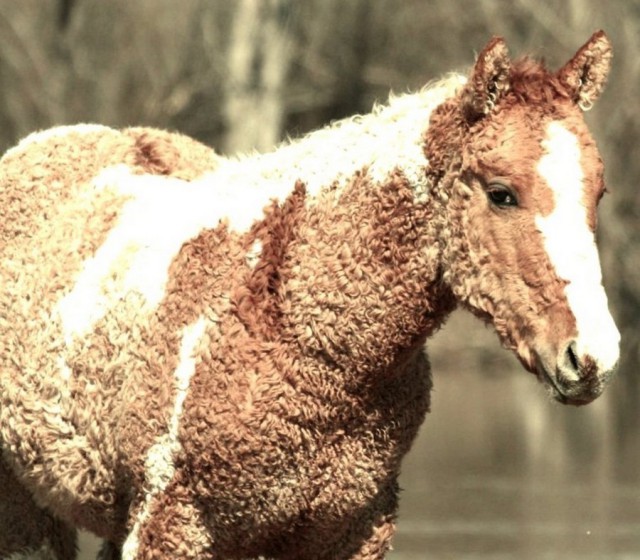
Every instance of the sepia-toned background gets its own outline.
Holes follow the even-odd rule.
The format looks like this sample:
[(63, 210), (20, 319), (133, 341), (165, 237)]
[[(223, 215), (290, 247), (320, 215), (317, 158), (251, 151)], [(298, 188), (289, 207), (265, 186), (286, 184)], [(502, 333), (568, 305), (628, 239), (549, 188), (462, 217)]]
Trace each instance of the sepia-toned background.
[(601, 206), (599, 238), (605, 279), (613, 313), (623, 333), (622, 363), (617, 380), (603, 397), (585, 409), (565, 408), (549, 400), (540, 386), (498, 344), (495, 336), (476, 320), (458, 312), (430, 344), (435, 384), (432, 411), (404, 467), (398, 537), (391, 559), (640, 559), (640, 435), (638, 366), (640, 351), (640, 0), (619, 0), (134, 0), (0, 0), (0, 152), (31, 131), (64, 123), (97, 122), (118, 127), (144, 124), (183, 131), (225, 153), (269, 148), (288, 135), (294, 137), (342, 116), (368, 111), (375, 100), (384, 101), (390, 90), (401, 92), (417, 88), (451, 70), (465, 70), (491, 35), (504, 35), (514, 55), (530, 52), (544, 57), (552, 68), (561, 66), (596, 29), (604, 28), (614, 43), (615, 57), (609, 87), (588, 117), (607, 164), (608, 195)]

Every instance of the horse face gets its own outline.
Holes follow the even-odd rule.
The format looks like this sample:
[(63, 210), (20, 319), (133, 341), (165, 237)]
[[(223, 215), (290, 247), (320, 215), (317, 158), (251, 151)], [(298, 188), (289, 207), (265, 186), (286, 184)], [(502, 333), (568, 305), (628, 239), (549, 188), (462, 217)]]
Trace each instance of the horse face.
[[(608, 58), (589, 59), (590, 66), (575, 83), (565, 68), (553, 77), (538, 64), (527, 60), (505, 69), (506, 51), (500, 43), (482, 54), (461, 100), (465, 134), (460, 135), (459, 157), (449, 170), (449, 215), (452, 241), (444, 249), (449, 267), (447, 279), (457, 297), (476, 314), (493, 323), (503, 343), (514, 351), (525, 367), (537, 375), (558, 401), (575, 404), (588, 403), (599, 395), (617, 366), (619, 334), (608, 309), (595, 242), (596, 209), (604, 190), (602, 160), (584, 121), (581, 106), (590, 105), (602, 87), (583, 80), (598, 62), (608, 67)], [(605, 35), (597, 33), (568, 64), (577, 67), (575, 60), (589, 48), (591, 53), (609, 52)], [(487, 81), (477, 75), (493, 63), (503, 75), (493, 75), (487, 89)], [(590, 90), (586, 93), (579, 88), (586, 84)], [(474, 94), (480, 83), (480, 99)], [(599, 66), (601, 77), (607, 73)]]

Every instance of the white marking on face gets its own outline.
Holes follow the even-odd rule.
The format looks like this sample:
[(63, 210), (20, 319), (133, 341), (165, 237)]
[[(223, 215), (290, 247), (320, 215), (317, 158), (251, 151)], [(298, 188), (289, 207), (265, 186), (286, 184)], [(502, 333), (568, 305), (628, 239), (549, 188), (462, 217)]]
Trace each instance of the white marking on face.
[(543, 143), (546, 152), (536, 168), (554, 193), (554, 210), (547, 216), (537, 216), (536, 223), (543, 236), (546, 250), (558, 276), (568, 282), (564, 292), (575, 318), (578, 332), (576, 341), (578, 357), (587, 355), (595, 360), (600, 370), (604, 372), (612, 370), (618, 362), (620, 335), (608, 308), (607, 297), (603, 287), (599, 259), (594, 236), (588, 226), (587, 210), (584, 204), (584, 180), (579, 143), (577, 137), (558, 122), (551, 122), (547, 128), (547, 135)]
[(142, 527), (148, 520), (153, 499), (164, 491), (172, 479), (175, 473), (175, 456), (180, 452), (181, 447), (178, 435), (179, 426), (191, 379), (196, 370), (196, 357), (195, 352), (198, 344), (204, 334), (206, 323), (205, 317), (201, 317), (198, 321), (188, 326), (184, 330), (179, 353), (179, 362), (174, 372), (174, 377), (176, 392), (172, 414), (169, 423), (167, 432), (156, 439), (155, 443), (149, 448), (145, 462), (145, 498), (130, 533), (123, 546), (122, 553), (123, 560), (136, 558), (139, 546), (139, 534)]

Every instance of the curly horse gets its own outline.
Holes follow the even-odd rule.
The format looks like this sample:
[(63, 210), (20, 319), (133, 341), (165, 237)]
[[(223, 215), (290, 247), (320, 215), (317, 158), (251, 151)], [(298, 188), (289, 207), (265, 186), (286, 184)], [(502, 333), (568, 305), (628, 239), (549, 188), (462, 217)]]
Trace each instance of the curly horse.
[(29, 136), (0, 160), (0, 555), (4, 558), (74, 559), (76, 527), (87, 529), (105, 540), (101, 558), (146, 559), (383, 559), (395, 528), (400, 464), (429, 408), (431, 380), (424, 344), (459, 304), (494, 326), (500, 339), (560, 402), (582, 406), (599, 396), (618, 365), (619, 334), (609, 312), (595, 243), (596, 207), (605, 189), (601, 157), (582, 116), (605, 87), (612, 49), (604, 32), (596, 32), (557, 73), (529, 57), (511, 61), (504, 40), (495, 38), (481, 51), (467, 78), (455, 74), (414, 94), (395, 97), (369, 114), (341, 121), (266, 154), (224, 159), (185, 137), (146, 129), (115, 130), (87, 125), (57, 128)]

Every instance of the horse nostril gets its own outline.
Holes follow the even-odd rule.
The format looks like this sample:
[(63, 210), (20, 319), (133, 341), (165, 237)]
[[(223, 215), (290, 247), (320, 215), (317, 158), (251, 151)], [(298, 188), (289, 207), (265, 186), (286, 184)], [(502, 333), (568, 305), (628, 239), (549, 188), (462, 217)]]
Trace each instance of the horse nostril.
[(579, 372), (579, 367), (580, 367), (578, 358), (576, 350), (576, 346), (575, 342), (571, 342), (568, 346), (566, 352), (568, 363), (575, 372)]

